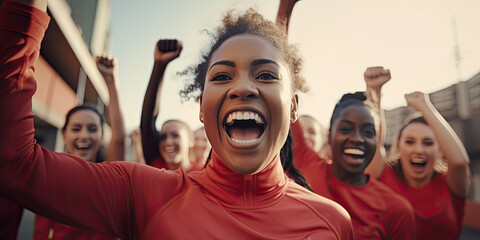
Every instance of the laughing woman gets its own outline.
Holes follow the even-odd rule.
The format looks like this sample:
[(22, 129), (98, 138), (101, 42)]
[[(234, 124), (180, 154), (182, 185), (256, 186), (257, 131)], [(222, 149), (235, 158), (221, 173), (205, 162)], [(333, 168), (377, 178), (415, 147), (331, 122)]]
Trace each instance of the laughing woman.
[[(332, 159), (325, 159), (310, 147), (302, 132), (301, 122), (292, 124), (292, 134), (294, 141), (294, 163), (305, 175), (307, 181), (315, 193), (333, 200), (343, 206), (349, 213), (352, 219), (356, 239), (415, 239), (415, 231), (413, 209), (406, 199), (397, 194), (376, 179), (364, 173), (367, 167), (377, 153), (377, 134), (374, 118), (370, 112), (378, 112), (379, 109), (375, 110), (366, 101), (366, 96), (362, 91), (354, 94), (345, 94), (336, 105), (332, 113), (328, 135), (328, 142), (331, 148), (330, 152)], [(390, 79), (390, 72), (382, 67), (371, 67), (365, 73), (368, 92), (373, 87), (379, 89)]]
[(312, 239), (353, 239), (353, 233), (349, 215), (342, 207), (332, 201), (314, 194), (289, 179), (282, 169), (279, 153), (287, 137), (290, 122), (297, 120), (297, 91), (304, 88), (303, 81), (299, 76), (299, 60), (287, 42), (285, 33), (252, 10), (237, 18), (230, 14), (226, 16), (212, 46), (197, 69), (196, 80), (188, 90), (200, 89), (200, 117), (213, 148), (211, 160), (203, 170), (186, 173), (181, 169), (174, 171), (158, 169), (139, 164), (124, 162), (91, 163), (72, 155), (48, 151), (35, 143), (31, 97), (35, 91), (34, 64), (39, 53), (40, 43), (49, 20), (46, 10), (46, 1), (35, 1), (30, 5), (6, 1), (0, 9), (0, 111), (4, 115), (0, 120), (0, 195), (40, 214), (58, 221), (111, 234), (123, 239)]
[(471, 184), (470, 180), (469, 157), (462, 143), (453, 130), (431, 103), (428, 95), (418, 92), (404, 95), (408, 105), (421, 113), (422, 117), (412, 119), (400, 130), (392, 147), (388, 165), (381, 161), (373, 162), (377, 167), (376, 175), (388, 186), (409, 200), (413, 206), (416, 220), (417, 234), (417, 239), (459, 239), (461, 232), (465, 201)]

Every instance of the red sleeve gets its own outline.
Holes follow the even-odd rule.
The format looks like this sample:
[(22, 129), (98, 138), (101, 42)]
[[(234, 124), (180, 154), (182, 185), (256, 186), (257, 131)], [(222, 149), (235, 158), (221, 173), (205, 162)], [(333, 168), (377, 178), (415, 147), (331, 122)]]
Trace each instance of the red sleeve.
[(38, 215), (35, 215), (34, 231), (33, 236), (33, 240), (44, 240), (51, 239), (49, 236), (53, 221), (51, 220)]
[[(0, 114), (0, 195), (52, 220), (117, 236), (123, 239), (137, 239), (146, 228), (155, 208), (159, 208), (174, 196), (182, 187), (183, 174), (176, 172), (168, 172), (128, 162), (118, 162), (94, 164), (68, 154), (51, 152), (35, 143), (33, 126), (32, 97), (36, 88), (34, 73), (34, 65), (39, 55), (40, 42), (50, 19), (46, 13), (24, 4), (12, 3), (4, 3), (0, 9)], [(157, 187), (161, 184), (162, 188)]]

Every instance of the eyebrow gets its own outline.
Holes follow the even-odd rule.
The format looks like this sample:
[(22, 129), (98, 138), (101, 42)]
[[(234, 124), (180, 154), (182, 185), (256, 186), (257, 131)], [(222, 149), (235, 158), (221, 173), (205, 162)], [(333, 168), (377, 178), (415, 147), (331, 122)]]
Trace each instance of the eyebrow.
[[(279, 66), (279, 64), (273, 60), (267, 59), (257, 59), (253, 61), (252, 60), (251, 66), (258, 66), (264, 64), (273, 64), (277, 66)], [(218, 65), (225, 65), (231, 67), (236, 67), (236, 66), (235, 62), (226, 60), (222, 60), (224, 61), (219, 61), (212, 64), (209, 69), (210, 70), (213, 66)]]
[(279, 64), (273, 60), (267, 59), (258, 59), (253, 61), (252, 60), (251, 66), (256, 66), (264, 64), (273, 64), (277, 66), (279, 66)]
[(225, 65), (230, 67), (234, 67), (237, 65), (232, 61), (222, 60), (224, 61), (219, 61), (212, 64), (209, 69), (210, 70), (213, 66), (218, 65)]

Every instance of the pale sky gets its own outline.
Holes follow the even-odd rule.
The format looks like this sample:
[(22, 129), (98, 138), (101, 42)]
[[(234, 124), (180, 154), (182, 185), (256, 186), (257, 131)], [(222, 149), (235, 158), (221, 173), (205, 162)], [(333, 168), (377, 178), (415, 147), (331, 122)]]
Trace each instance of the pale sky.
[[(296, 4), (291, 18), (289, 36), (291, 43), (295, 43), (304, 59), (304, 75), (311, 89), (310, 93), (301, 95), (301, 113), (313, 115), (326, 127), (334, 106), (343, 93), (364, 90), (363, 73), (368, 66), (384, 66), (392, 71), (392, 80), (384, 87), (382, 105), (386, 110), (405, 105), (403, 94), (419, 90), (428, 94), (458, 82), (455, 60), (452, 19), (456, 19), (456, 29), (461, 59), (458, 75), (461, 80), (467, 80), (480, 71), (480, 0), (425, 0), (420, 1), (408, 0), (399, 1), (389, 0), (348, 0), (338, 1), (302, 0)], [(278, 10), (279, 0), (205, 0), (199, 1), (183, 0), (169, 1), (139, 0), (135, 1), (111, 0), (111, 8), (113, 43), (112, 55), (119, 59), (120, 99), (128, 133), (139, 126), (142, 103), (153, 64), (153, 50), (157, 40), (163, 38), (177, 38), (185, 44), (181, 55), (168, 66), (160, 104), (160, 115), (156, 126), (171, 118), (183, 120), (195, 129), (201, 126), (198, 116), (199, 104), (193, 101), (181, 103), (178, 91), (183, 89), (183, 80), (174, 74), (197, 62), (201, 52), (209, 41), (202, 29), (212, 30), (219, 25), (222, 15), (229, 9), (245, 9), (251, 6), (273, 22)]]

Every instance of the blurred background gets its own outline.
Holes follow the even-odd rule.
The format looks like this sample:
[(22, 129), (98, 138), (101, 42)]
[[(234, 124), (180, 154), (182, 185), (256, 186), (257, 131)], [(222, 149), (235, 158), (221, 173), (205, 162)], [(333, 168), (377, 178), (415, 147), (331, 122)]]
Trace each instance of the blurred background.
[[(296, 45), (304, 59), (304, 75), (311, 89), (309, 93), (301, 95), (301, 113), (314, 116), (327, 128), (334, 105), (344, 93), (364, 90), (363, 73), (368, 66), (384, 66), (392, 71), (392, 79), (383, 89), (382, 106), (386, 109), (387, 127), (387, 148), (391, 144), (393, 136), (405, 119), (413, 111), (405, 106), (404, 94), (416, 91), (428, 93), (433, 103), (454, 129), (463, 142), (471, 159), (471, 165), (473, 185), (465, 213), (463, 239), (479, 239), (480, 233), (480, 23), (480, 0), (396, 1), (390, 0), (340, 1), (301, 0), (295, 6), (290, 21), (289, 40)], [(207, 31), (213, 31), (227, 10), (234, 9), (241, 11), (251, 7), (262, 13), (265, 17), (275, 21), (280, 0), (205, 0), (201, 1), (181, 0), (172, 1), (82, 0), (49, 0), (48, 11), (52, 19), (42, 44), (41, 56), (36, 67), (38, 90), (34, 97), (33, 108), (35, 113), (36, 137), (41, 145), (54, 151), (63, 151), (64, 145), (60, 134), (66, 112), (77, 104), (87, 102), (95, 104), (107, 119), (105, 142), (109, 141), (108, 115), (106, 111), (109, 101), (106, 86), (93, 60), (96, 55), (111, 55), (119, 59), (119, 81), (117, 85), (127, 133), (139, 127), (141, 109), (153, 62), (153, 52), (156, 41), (162, 38), (176, 38), (183, 42), (183, 50), (180, 56), (168, 66), (164, 87), (160, 101), (160, 113), (157, 126), (167, 119), (175, 118), (185, 120), (193, 130), (201, 126), (198, 116), (199, 104), (193, 101), (182, 102), (177, 92), (183, 88), (185, 79), (175, 74), (198, 62), (200, 55), (210, 41)], [(32, 239), (33, 214), (26, 210), (18, 239)], [(134, 159), (133, 150), (129, 149), (129, 159)]]

